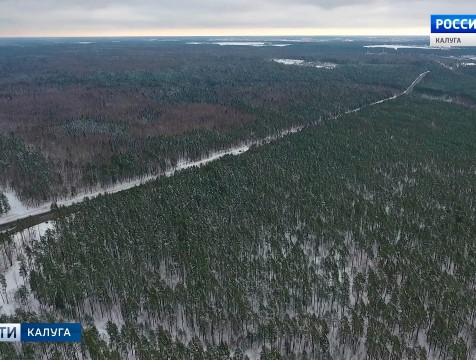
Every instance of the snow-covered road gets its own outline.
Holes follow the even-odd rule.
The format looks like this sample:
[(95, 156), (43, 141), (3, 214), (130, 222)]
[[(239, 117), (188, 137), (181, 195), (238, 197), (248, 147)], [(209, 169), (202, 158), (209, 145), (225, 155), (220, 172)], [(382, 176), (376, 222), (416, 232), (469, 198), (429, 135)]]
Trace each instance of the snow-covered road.
[[(243, 153), (249, 149), (249, 145), (242, 145), (225, 150), (213, 153), (211, 155), (196, 161), (183, 160), (179, 162), (175, 168), (159, 175), (152, 175), (139, 178), (129, 181), (121, 182), (106, 188), (102, 188), (91, 192), (82, 192), (74, 197), (57, 201), (57, 206), (69, 206), (75, 203), (82, 202), (86, 197), (93, 198), (100, 194), (109, 193), (113, 193), (129, 189), (162, 176), (171, 176), (177, 171), (193, 167), (200, 166), (220, 158), (226, 155), (235, 155)], [(8, 199), (11, 209), (6, 215), (0, 218), (0, 225), (4, 224), (31, 216), (43, 214), (50, 211), (51, 202), (44, 203), (38, 206), (28, 207), (21, 202), (13, 191), (9, 190), (4, 192)]]
[(425, 72), (420, 74), (412, 83), (401, 95), (410, 93), (417, 84), (423, 79), (425, 75), (426, 75), (431, 71), (427, 71)]

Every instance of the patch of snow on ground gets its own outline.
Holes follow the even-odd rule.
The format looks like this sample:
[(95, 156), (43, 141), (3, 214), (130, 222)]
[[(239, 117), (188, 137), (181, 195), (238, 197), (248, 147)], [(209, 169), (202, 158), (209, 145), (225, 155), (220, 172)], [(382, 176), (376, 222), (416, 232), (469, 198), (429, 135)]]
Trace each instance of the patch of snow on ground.
[(222, 46), (259, 46), (257, 47), (265, 46), (265, 43), (261, 42), (216, 42), (212, 44), (214, 44)]
[(6, 289), (1, 288), (0, 305), (0, 313), (6, 315), (13, 315), (15, 312), (15, 308), (19, 307), (14, 298), (15, 294), (22, 285), (24, 285), (24, 280), (20, 273), (20, 263), (16, 260), (13, 265), (3, 274), (5, 278), (6, 284)]
[[(0, 268), (0, 276), (4, 276), (6, 284), (6, 288), (0, 287), (0, 314), (7, 315), (13, 315), (17, 308), (26, 308), (21, 304), (15, 299), (15, 295), (20, 288), (26, 284), (24, 278), (20, 273), (20, 262), (17, 257), (24, 255), (25, 243), (32, 241), (39, 241), (41, 236), (45, 234), (46, 230), (53, 228), (53, 222), (46, 222), (23, 231), (14, 235), (13, 243), (9, 245), (4, 245), (4, 250), (5, 254)], [(39, 303), (30, 292), (27, 301), (29, 311), (38, 311), (39, 307)], [(12, 260), (11, 265), (9, 260)]]
[[(456, 64), (456, 67), (463, 66), (476, 66), (476, 56), (472, 55), (462, 55), (460, 56), (445, 56), (444, 58), (455, 60), (457, 60), (462, 61)], [(442, 65), (438, 60), (435, 60)]]
[(279, 39), (279, 41), (292, 42), (298, 43), (303, 42), (315, 42), (316, 40), (317, 39), (310, 38), (292, 39), (282, 38), (284, 39)]
[(304, 60), (294, 59), (273, 59), (275, 62), (287, 65), (300, 65), (304, 63)]
[(259, 344), (254, 344), (253, 347), (247, 348), (249, 349), (244, 350), (244, 354), (251, 360), (256, 360), (261, 358), (261, 356), (262, 346)]
[(441, 56), (444, 58), (456, 60), (476, 60), (476, 56), (474, 55), (465, 55), (455, 56), (451, 55), (453, 56)]
[[(109, 335), (107, 331), (107, 326), (108, 320), (117, 325), (117, 326), (120, 331), (125, 322), (122, 315), (121, 310), (119, 305), (115, 304), (108, 310), (104, 312), (104, 315), (101, 315), (101, 311), (97, 309), (95, 310), (94, 314), (90, 314), (93, 318), (94, 325), (97, 329), (101, 337), (104, 341), (109, 342)], [(87, 303), (90, 300), (86, 300)]]
[(333, 69), (337, 67), (337, 65), (336, 64), (328, 63), (324, 63), (320, 65), (315, 65), (316, 68), (318, 68)]
[(210, 44), (222, 46), (242, 46), (263, 47), (271, 46), (276, 47), (282, 47), (289, 46), (292, 44), (272, 43), (267, 42), (247, 41), (226, 41), (222, 42), (187, 42), (187, 44), (191, 45)]
[(329, 69), (333, 69), (337, 67), (337, 65), (336, 64), (324, 62), (325, 63), (317, 62), (312, 62), (306, 61), (299, 59), (284, 59), (274, 58), (273, 61), (281, 64), (288, 65), (308, 66), (312, 67)]
[[(7, 216), (14, 214), (20, 214), (28, 211), (29, 207), (22, 203), (18, 198), (15, 193), (11, 190), (5, 190), (7, 191), (3, 191), (3, 192), (7, 198), (11, 209), (4, 215), (0, 218), (2, 219)], [(1, 189), (0, 192), (2, 192)]]
[(427, 46), (406, 45), (384, 44), (382, 45), (366, 45), (363, 47), (368, 48), (387, 48), (396, 50), (401, 49), (416, 49), (437, 50), (448, 50), (449, 48)]

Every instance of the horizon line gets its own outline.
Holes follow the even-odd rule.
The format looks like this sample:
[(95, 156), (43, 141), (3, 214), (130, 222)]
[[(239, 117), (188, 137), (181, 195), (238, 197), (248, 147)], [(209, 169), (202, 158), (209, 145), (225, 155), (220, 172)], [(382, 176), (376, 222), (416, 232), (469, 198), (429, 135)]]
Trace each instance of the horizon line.
[(179, 38), (202, 37), (279, 37), (308, 37), (312, 38), (317, 37), (390, 37), (428, 37), (431, 35), (415, 34), (361, 34), (357, 35), (353, 34), (345, 34), (309, 35), (310, 34), (294, 35), (285, 34), (277, 35), (245, 35), (247, 34), (239, 35), (212, 34), (208, 35), (90, 35), (74, 36), (70, 35), (62, 36), (5, 36), (0, 35), (0, 39), (57, 39), (80, 38)]

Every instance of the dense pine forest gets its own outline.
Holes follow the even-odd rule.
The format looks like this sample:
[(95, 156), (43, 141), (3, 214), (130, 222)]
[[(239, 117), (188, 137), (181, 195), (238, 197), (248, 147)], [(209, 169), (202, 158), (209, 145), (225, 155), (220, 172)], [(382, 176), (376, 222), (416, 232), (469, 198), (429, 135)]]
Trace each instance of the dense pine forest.
[(31, 146), (27, 145), (24, 141), (15, 136), (0, 134), (0, 184), (7, 184), (17, 192), (18, 197), (26, 202), (30, 201), (37, 202), (48, 200), (52, 194), (53, 167), (45, 159), (40, 153)]
[(19, 267), (20, 285), (13, 295), (3, 287), (2, 298), (17, 311), (0, 316), (2, 322), (48, 320), (81, 321), (85, 327), (82, 344), (66, 345), (45, 344), (17, 346), (0, 342), (0, 358), (7, 359), (366, 359), (474, 359), (476, 355), (475, 239), (476, 229), (476, 118), (473, 108), (421, 98), (422, 90), (415, 93), (301, 131), (236, 157), (229, 156), (199, 169), (190, 169), (121, 193), (102, 196), (82, 203), (73, 215), (63, 216), (60, 207), (58, 217), (38, 242), (31, 229), (15, 236), (2, 235), (2, 257), (6, 267)]
[[(465, 63), (462, 49), (449, 51), (408, 49), (404, 51), (369, 49), (362, 47), (374, 43), (360, 38), (353, 42), (331, 41), (287, 43), (277, 39), (270, 47), (221, 46), (184, 40), (156, 41), (149, 39), (95, 39), (87, 42), (77, 41), (4, 39), (0, 43), (0, 133), (0, 187), (12, 188), (24, 203), (33, 205), (75, 195), (79, 192), (107, 186), (144, 175), (157, 174), (171, 167), (183, 158), (195, 159), (242, 142), (277, 134), (286, 129), (318, 122), (401, 92), (422, 72), (431, 70), (427, 80), (416, 89), (423, 97), (451, 97), (451, 101), (472, 105), (476, 100), (474, 90), (474, 67), (457, 66)], [(298, 59), (309, 66), (297, 66), (280, 63), (275, 59)], [(319, 68), (314, 64), (332, 64), (327, 68)]]

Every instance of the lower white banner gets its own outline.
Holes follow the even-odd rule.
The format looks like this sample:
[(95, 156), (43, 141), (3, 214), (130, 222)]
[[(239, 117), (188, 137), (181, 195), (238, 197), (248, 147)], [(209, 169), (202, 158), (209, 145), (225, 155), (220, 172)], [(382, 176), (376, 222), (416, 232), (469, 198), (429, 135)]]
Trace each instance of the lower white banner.
[(457, 47), (472, 46), (476, 46), (476, 33), (432, 33), (430, 36), (430, 46), (439, 47)]

